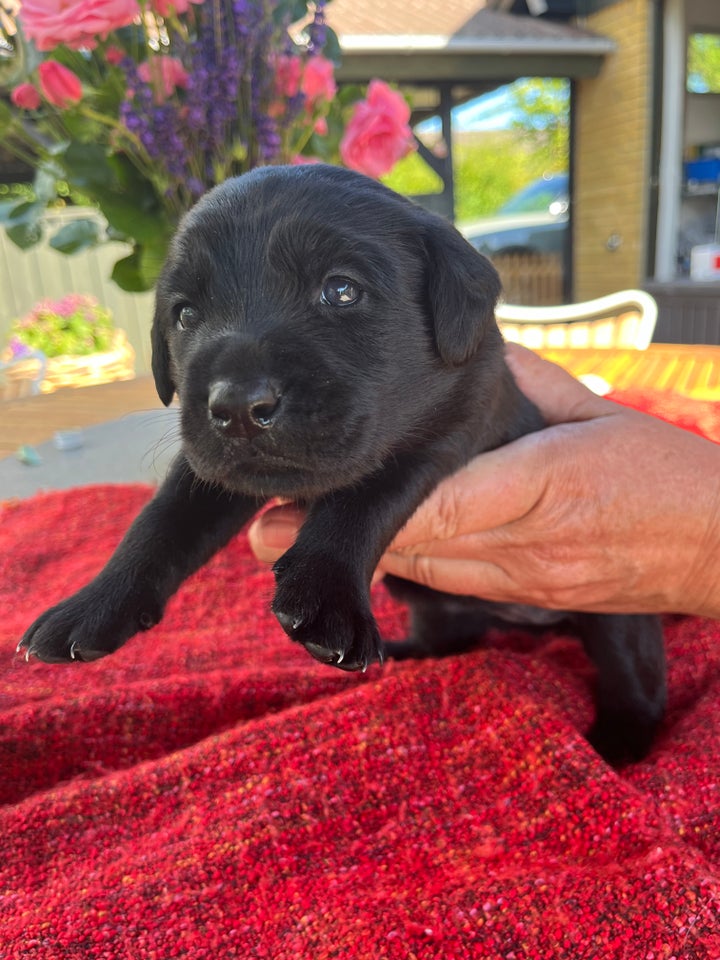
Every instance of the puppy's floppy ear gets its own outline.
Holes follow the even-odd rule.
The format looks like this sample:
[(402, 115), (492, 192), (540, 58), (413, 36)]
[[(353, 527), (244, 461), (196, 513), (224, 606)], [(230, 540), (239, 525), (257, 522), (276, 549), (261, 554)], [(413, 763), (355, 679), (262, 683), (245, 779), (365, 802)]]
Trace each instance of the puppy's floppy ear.
[(474, 249), (453, 226), (437, 217), (433, 217), (431, 222), (426, 222), (424, 237), (427, 262), (427, 293), (437, 347), (442, 360), (450, 366), (462, 365), (475, 353), (488, 329), (495, 326), (495, 308), (501, 292), (501, 283), (497, 272), (489, 260)]
[(167, 340), (163, 331), (163, 325), (158, 306), (156, 308), (151, 332), (152, 354), (152, 368), (156, 389), (163, 404), (167, 407), (171, 402), (176, 389), (171, 375), (170, 358)]

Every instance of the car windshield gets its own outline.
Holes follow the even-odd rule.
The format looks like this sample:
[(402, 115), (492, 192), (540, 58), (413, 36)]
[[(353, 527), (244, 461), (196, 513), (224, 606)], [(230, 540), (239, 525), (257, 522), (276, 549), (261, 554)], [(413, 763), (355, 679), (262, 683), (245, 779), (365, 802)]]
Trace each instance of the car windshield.
[(568, 179), (566, 175), (559, 175), (535, 181), (515, 195), (501, 207), (498, 212), (504, 214), (547, 212), (553, 203), (567, 204)]

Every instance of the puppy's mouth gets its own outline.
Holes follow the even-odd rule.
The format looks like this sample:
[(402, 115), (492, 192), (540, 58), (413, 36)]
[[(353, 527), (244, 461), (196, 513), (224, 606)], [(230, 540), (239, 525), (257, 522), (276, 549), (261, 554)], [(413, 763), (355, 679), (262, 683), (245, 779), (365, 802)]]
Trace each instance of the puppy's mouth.
[(185, 450), (187, 458), (196, 474), (204, 480), (218, 484), (230, 492), (266, 498), (279, 496), (295, 499), (312, 499), (326, 494), (337, 488), (336, 474), (329, 474), (327, 469), (317, 465), (306, 465), (285, 457), (258, 454), (245, 456), (240, 461), (227, 455), (221, 459), (208, 459), (207, 455), (186, 446)]
[(366, 457), (361, 427), (342, 437), (334, 435), (330, 443), (326, 437), (304, 436), (302, 443), (282, 442), (279, 430), (276, 436), (261, 435), (251, 439), (216, 435), (216, 431), (206, 429), (198, 434), (197, 425), (183, 425), (184, 451), (195, 473), (204, 480), (218, 484), (232, 492), (262, 497), (286, 496), (293, 499), (318, 497), (344, 486), (352, 485), (367, 475), (370, 458)]

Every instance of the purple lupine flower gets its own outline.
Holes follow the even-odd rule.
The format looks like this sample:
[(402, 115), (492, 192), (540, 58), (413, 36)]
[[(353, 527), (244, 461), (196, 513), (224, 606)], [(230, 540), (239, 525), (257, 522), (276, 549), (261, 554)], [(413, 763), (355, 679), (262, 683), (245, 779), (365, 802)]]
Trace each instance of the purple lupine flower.
[[(172, 54), (181, 60), (187, 72), (187, 86), (161, 104), (155, 102), (150, 84), (142, 80), (133, 61), (126, 57), (120, 64), (126, 75), (128, 94), (120, 109), (120, 120), (141, 143), (149, 158), (166, 179), (168, 196), (179, 190), (196, 198), (220, 178), (258, 165), (276, 162), (282, 154), (284, 132), (303, 114), (305, 99), (301, 93), (283, 103), (282, 112), (270, 108), (277, 103), (274, 66), (278, 50), (297, 51), (287, 33), (288, 24), (275, 21), (279, 0), (217, 0), (195, 7), (195, 33), (185, 42), (176, 39)], [(325, 41), (324, 1), (319, 0), (309, 32), (310, 42), (307, 53), (318, 53)]]

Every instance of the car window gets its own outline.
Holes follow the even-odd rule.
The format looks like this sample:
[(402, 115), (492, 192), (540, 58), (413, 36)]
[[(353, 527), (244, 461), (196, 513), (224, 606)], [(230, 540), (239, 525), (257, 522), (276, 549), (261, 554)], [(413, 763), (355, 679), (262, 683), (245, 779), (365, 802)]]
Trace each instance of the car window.
[(498, 210), (499, 214), (507, 214), (547, 212), (552, 204), (557, 202), (567, 204), (567, 178), (563, 176), (556, 176), (547, 180), (543, 179), (535, 181), (515, 195)]

